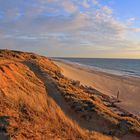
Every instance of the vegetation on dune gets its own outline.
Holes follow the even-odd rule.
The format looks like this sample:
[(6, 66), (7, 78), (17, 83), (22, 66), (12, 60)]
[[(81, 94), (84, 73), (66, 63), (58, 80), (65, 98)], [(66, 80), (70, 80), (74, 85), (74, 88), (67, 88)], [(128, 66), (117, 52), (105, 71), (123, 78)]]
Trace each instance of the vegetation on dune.
[(140, 136), (139, 132), (140, 126), (139, 121), (134, 118), (129, 116), (129, 114), (125, 115), (119, 112), (114, 111), (110, 108), (112, 107), (109, 101), (101, 94), (87, 87), (80, 85), (80, 82), (67, 79), (61, 73), (61, 69), (57, 66), (48, 58), (31, 53), (20, 52), (16, 51), (2, 50), (0, 52), (0, 137), (15, 139), (38, 139), (36, 140), (42, 139), (46, 140), (50, 139), (83, 140), (90, 140), (94, 139), (101, 140), (117, 139), (122, 138), (128, 134), (135, 136)]

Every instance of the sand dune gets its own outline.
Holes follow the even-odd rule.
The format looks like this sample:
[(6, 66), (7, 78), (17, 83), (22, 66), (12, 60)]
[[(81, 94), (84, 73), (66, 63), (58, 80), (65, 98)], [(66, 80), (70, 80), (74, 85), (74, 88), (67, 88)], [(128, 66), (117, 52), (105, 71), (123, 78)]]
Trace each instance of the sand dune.
[[(13, 140), (17, 139), (20, 140), (24, 139), (49, 140), (92, 140), (129, 140), (134, 139), (139, 140), (140, 136), (140, 124), (138, 119), (123, 111), (118, 107), (113, 105), (108, 96), (104, 96), (104, 94), (100, 93), (93, 89), (82, 85), (78, 82), (69, 79), (62, 75), (60, 68), (56, 65), (48, 58), (31, 53), (22, 52), (5, 50), (0, 50), (0, 139), (9, 139)], [(93, 79), (90, 74), (88, 78), (86, 78), (86, 73), (82, 70), (77, 69), (77, 73), (73, 76), (77, 79), (76, 75), (77, 76), (81, 77), (81, 73), (83, 78), (82, 83), (86, 82), (87, 84), (89, 78)], [(71, 70), (67, 70), (69, 77), (74, 72), (72, 68)], [(84, 77), (87, 81), (84, 81)], [(92, 90), (91, 92), (88, 90)]]
[(88, 86), (92, 86), (98, 90), (99, 91), (110, 96), (117, 96), (117, 92), (119, 91), (119, 99), (122, 101), (117, 105), (131, 112), (140, 117), (140, 79), (138, 78), (132, 77), (118, 76), (106, 73), (93, 70), (90, 70), (74, 65), (58, 61), (55, 61), (56, 64), (62, 69), (62, 73), (67, 77), (71, 79), (78, 80), (83, 84)]
[[(30, 53), (17, 52), (13, 51), (4, 50), (0, 51), (0, 140), (34, 140), (80, 140), (87, 140), (92, 139), (111, 140), (115, 137), (105, 135), (101, 133), (97, 132), (90, 132), (81, 128), (78, 124), (69, 118), (53, 98), (54, 93), (58, 92), (60, 94), (57, 96), (61, 97), (61, 95), (56, 88), (54, 83), (51, 81), (53, 75), (56, 78), (59, 73), (59, 69), (52, 61), (47, 58), (43, 57)], [(61, 99), (61, 105), (63, 103)]]

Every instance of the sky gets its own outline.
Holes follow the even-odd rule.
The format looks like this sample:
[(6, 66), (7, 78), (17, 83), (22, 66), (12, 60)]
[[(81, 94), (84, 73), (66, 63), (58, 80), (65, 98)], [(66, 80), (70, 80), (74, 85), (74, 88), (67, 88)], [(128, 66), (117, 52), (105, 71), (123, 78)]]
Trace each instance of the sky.
[(140, 10), (139, 6), (140, 4), (140, 0), (0, 0), (0, 49), (10, 49), (34, 52), (51, 57), (78, 57), (113, 58), (140, 58)]

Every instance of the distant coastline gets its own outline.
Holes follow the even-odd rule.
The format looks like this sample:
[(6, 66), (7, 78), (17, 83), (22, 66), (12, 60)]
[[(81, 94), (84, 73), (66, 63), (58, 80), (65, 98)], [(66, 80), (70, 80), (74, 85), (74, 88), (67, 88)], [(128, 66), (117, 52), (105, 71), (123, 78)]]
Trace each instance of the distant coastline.
[(57, 60), (68, 64), (72, 64), (76, 66), (92, 70), (95, 70), (103, 72), (110, 74), (112, 74), (120, 76), (130, 76), (140, 78), (140, 59), (114, 59), (98, 58), (65, 58), (61, 57), (63, 58), (54, 58), (52, 59)]

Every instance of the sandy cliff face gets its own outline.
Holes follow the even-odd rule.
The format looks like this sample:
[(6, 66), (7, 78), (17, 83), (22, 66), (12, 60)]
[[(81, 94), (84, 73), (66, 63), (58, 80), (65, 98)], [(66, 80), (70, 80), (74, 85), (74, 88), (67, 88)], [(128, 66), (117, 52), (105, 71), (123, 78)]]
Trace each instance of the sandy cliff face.
[(56, 140), (60, 139), (65, 140), (90, 140), (95, 139), (102, 140), (121, 139), (125, 139), (132, 138), (139, 139), (139, 122), (135, 119), (128, 116), (123, 117), (111, 111), (103, 102), (104, 98), (94, 92), (91, 94), (87, 92), (85, 87), (82, 86), (78, 83), (68, 79), (63, 76), (59, 67), (55, 65), (52, 61), (45, 57), (44, 57), (30, 53), (19, 52), (4, 50), (0, 52), (0, 139), (16, 139), (20, 140), (25, 139), (48, 140)]

